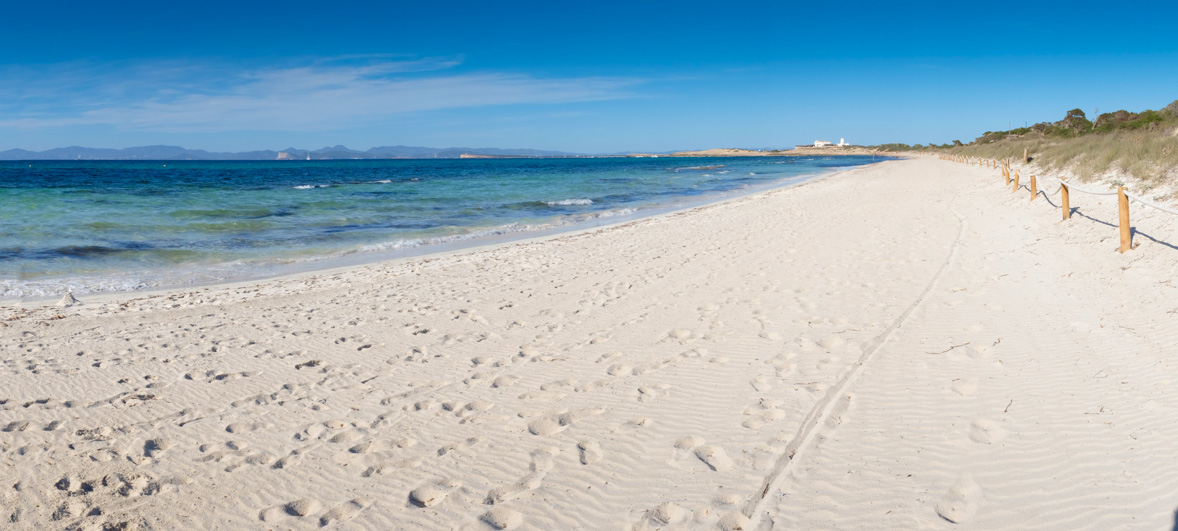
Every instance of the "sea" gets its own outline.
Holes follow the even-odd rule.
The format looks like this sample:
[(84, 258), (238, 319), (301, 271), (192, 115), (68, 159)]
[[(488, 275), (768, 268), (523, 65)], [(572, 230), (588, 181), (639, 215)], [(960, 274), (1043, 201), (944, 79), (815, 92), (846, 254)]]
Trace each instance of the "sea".
[(884, 160), (873, 156), (812, 157), (465, 159), (277, 161), (0, 161), (0, 300), (17, 300), (168, 288), (264, 278), (288, 273), (363, 263), (598, 226), (712, 202), (757, 191), (794, 184), (844, 168)]

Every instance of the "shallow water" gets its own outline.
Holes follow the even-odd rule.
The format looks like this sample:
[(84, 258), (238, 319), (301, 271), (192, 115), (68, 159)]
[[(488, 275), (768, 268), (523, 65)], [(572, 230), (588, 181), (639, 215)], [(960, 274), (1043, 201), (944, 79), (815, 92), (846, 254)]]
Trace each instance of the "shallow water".
[(0, 299), (57, 295), (68, 289), (80, 293), (129, 290), (247, 278), (289, 263), (316, 263), (332, 257), (409, 250), (428, 251), (433, 246), (466, 242), (472, 245), (501, 234), (526, 235), (659, 211), (798, 181), (842, 167), (871, 163), (873, 157), (518, 159), (271, 161), (46, 161), (0, 162)]

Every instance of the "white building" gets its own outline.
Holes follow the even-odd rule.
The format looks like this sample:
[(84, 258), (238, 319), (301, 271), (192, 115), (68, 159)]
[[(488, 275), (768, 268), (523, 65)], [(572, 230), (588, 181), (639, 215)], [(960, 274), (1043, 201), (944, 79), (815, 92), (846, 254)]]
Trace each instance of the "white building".
[(840, 138), (840, 142), (837, 145), (840, 147), (845, 147), (851, 145), (847, 143), (846, 143), (844, 138)]
[(818, 148), (831, 146), (834, 144), (833, 143), (829, 141), (817, 140), (814, 143), (814, 147)]

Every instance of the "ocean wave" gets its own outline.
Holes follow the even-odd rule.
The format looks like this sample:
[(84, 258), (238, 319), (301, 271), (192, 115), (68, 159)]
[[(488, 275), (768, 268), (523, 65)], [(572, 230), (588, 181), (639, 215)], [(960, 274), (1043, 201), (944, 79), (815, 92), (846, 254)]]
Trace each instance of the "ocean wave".
[(511, 224), (462, 234), (434, 237), (399, 239), (382, 243), (366, 245), (359, 248), (358, 252), (370, 252), (393, 251), (416, 248), (431, 245), (435, 245), (522, 232), (527, 232), (543, 230), (554, 226), (547, 224), (532, 225), (528, 224)]
[(235, 261), (218, 264), (190, 265), (177, 268), (129, 270), (113, 273), (71, 275), (67, 277), (55, 277), (16, 279), (0, 278), (0, 300), (16, 299), (30, 297), (34, 298), (59, 297), (68, 292), (81, 296), (114, 292), (131, 292), (189, 285), (221, 282), (236, 277), (248, 270), (239, 270), (241, 263)]
[(632, 214), (639, 210), (635, 208), (624, 208), (622, 209), (610, 210), (594, 213), (586, 216), (587, 219), (608, 218), (610, 217), (621, 216)]
[(711, 165), (709, 166), (697, 166), (687, 167), (673, 168), (673, 172), (677, 172), (685, 170), (712, 170), (722, 168), (726, 165)]
[(546, 204), (550, 206), (573, 206), (592, 205), (594, 202), (590, 199), (585, 198), (583, 199), (565, 199), (557, 201), (547, 201)]
[(385, 180), (380, 180), (368, 182), (367, 184), (388, 184), (392, 182), (392, 180), (390, 179), (383, 179)]
[(569, 226), (594, 220), (628, 215), (637, 212), (637, 208), (624, 208), (620, 209), (609, 210), (568, 217), (551, 223), (535, 224), (514, 223), (472, 231), (467, 233), (444, 236), (401, 239), (383, 243), (366, 245), (359, 248), (358, 252), (398, 251), (432, 245), (444, 244), (525, 232), (535, 232)]
[(300, 189), (300, 190), (304, 189), (325, 188), (331, 186), (326, 184), (321, 184), (317, 185), (298, 185), (291, 187), (294, 189)]
[(0, 279), (0, 300), (28, 297), (58, 297), (67, 292), (82, 295), (105, 292), (122, 292), (148, 289), (156, 286), (150, 283), (128, 278), (112, 278), (108, 276), (74, 277), (63, 279), (29, 280), (21, 279)]

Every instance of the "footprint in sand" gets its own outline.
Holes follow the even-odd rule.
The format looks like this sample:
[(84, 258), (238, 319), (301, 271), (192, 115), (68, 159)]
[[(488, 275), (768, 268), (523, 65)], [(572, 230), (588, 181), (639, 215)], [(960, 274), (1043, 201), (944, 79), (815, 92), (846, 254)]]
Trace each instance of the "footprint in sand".
[(730, 468), (733, 463), (724, 450), (720, 447), (712, 445), (703, 445), (695, 448), (695, 455), (710, 468), (714, 471), (722, 472)]
[(987, 419), (977, 419), (971, 422), (969, 437), (972, 441), (981, 444), (992, 444), (997, 442), (1003, 438), (1004, 432), (999, 422)]
[(288, 503), (283, 507), (288, 515), (302, 517), (318, 511), (322, 507), (319, 501), (312, 499), (299, 499)]
[(810, 382), (806, 387), (806, 389), (813, 393), (819, 393), (825, 391), (828, 387), (828, 385), (822, 382)]
[(274, 469), (283, 469), (290, 468), (298, 464), (301, 459), (301, 452), (298, 450), (293, 450), (290, 454), (277, 460), (271, 467)]
[(763, 419), (770, 422), (780, 420), (786, 417), (786, 413), (784, 410), (776, 408), (772, 408), (765, 410), (762, 416)]
[(528, 431), (534, 435), (545, 436), (550, 436), (564, 430), (568, 424), (561, 422), (561, 415), (555, 416), (546, 416), (535, 419), (528, 423)]
[(574, 389), (577, 392), (585, 392), (592, 391), (605, 386), (609, 383), (607, 380), (598, 380), (593, 382), (589, 382), (577, 385)]
[(502, 486), (491, 490), (483, 502), (492, 505), (498, 505), (517, 498), (529, 491), (539, 488), (548, 472), (555, 466), (554, 457), (559, 454), (560, 450), (554, 447), (544, 447), (531, 452), (532, 460), (529, 473), (513, 484)]
[(664, 341), (676, 341), (683, 342), (689, 340), (693, 334), (690, 330), (684, 329), (675, 329), (668, 332)]
[(669, 524), (677, 523), (685, 519), (688, 514), (686, 509), (672, 502), (663, 502), (657, 506), (652, 510), (648, 511), (647, 515), (653, 525), (660, 526), (665, 526)]
[(264, 429), (270, 427), (269, 425), (261, 423), (247, 423), (235, 422), (237, 423), (232, 423), (225, 427), (225, 431), (229, 433), (240, 433), (256, 431), (260, 429)]
[(499, 506), (493, 508), (482, 516), (482, 520), (494, 529), (507, 530), (517, 528), (523, 521), (523, 516), (517, 511), (504, 507)]
[(981, 495), (981, 490), (968, 474), (961, 476), (958, 480), (942, 497), (935, 507), (937, 514), (949, 522), (957, 524), (968, 522), (975, 516), (979, 499)]
[(155, 458), (170, 448), (175, 445), (171, 440), (165, 437), (157, 437), (157, 438), (146, 441), (144, 445), (144, 452), (145, 456)]
[(325, 526), (330, 525), (334, 523), (346, 521), (352, 519), (361, 511), (371, 506), (373, 502), (365, 498), (357, 498), (335, 507), (323, 514), (320, 519), (320, 525)]
[(540, 386), (541, 391), (550, 391), (577, 384), (575, 379), (563, 379), (559, 380), (545, 383)]
[(968, 396), (972, 395), (977, 391), (978, 387), (976, 380), (970, 379), (957, 379), (951, 386), (951, 390), (955, 393), (962, 396)]
[(751, 525), (750, 519), (742, 513), (738, 511), (736, 511), (723, 516), (717, 523), (719, 528), (725, 531), (734, 531), (750, 529)]
[(579, 411), (549, 414), (533, 420), (528, 423), (528, 431), (535, 435), (544, 436), (550, 436), (560, 432), (570, 426), (578, 419), (603, 413), (605, 410), (597, 409), (587, 409)]
[(364, 437), (365, 433), (360, 430), (352, 428), (340, 432), (331, 437), (327, 442), (335, 444), (346, 443), (352, 443)]
[(483, 356), (479, 356), (471, 359), (472, 366), (500, 366), (500, 362), (493, 357)]
[(409, 501), (414, 505), (422, 508), (435, 506), (441, 503), (452, 492), (461, 486), (460, 482), (450, 479), (433, 482), (418, 487), (409, 493)]
[(464, 440), (441, 447), (437, 451), (437, 455), (442, 456), (455, 452), (459, 452), (467, 450), (482, 442), (484, 438), (480, 436), (475, 436)]
[(583, 465), (590, 465), (600, 460), (603, 454), (599, 442), (592, 440), (587, 440), (579, 443), (578, 447), (580, 454), (580, 460)]
[(603, 355), (595, 362), (597, 363), (602, 363), (610, 360), (614, 358), (619, 357), (622, 355), (620, 352), (611, 352)]
[(509, 375), (505, 375), (499, 377), (492, 381), (491, 388), (503, 388), (508, 387), (512, 385), (520, 379), (515, 376)]
[(716, 501), (719, 504), (724, 505), (728, 505), (733, 506), (745, 501), (740, 495), (733, 493), (725, 493), (717, 496)]
[(358, 454), (363, 454), (378, 451), (383, 447), (379, 441), (367, 440), (348, 448), (349, 453)]
[(701, 445), (705, 442), (702, 438), (695, 436), (686, 436), (677, 440), (674, 444), (674, 448), (681, 450), (690, 450)]
[(827, 351), (830, 351), (836, 349), (844, 344), (845, 344), (845, 340), (835, 337), (830, 338), (826, 338), (820, 339), (815, 342), (818, 346)]
[(638, 400), (643, 402), (657, 398), (669, 396), (669, 392), (670, 384), (661, 383), (650, 386), (638, 387)]

